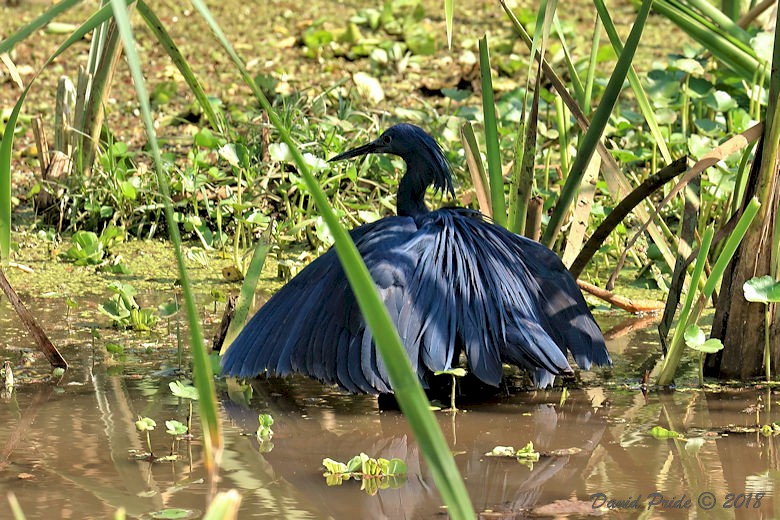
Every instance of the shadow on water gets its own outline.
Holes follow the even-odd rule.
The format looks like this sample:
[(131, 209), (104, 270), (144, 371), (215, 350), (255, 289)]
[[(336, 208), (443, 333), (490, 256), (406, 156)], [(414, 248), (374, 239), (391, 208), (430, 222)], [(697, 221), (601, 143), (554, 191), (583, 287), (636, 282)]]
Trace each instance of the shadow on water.
[[(623, 502), (604, 514), (612, 518), (777, 518), (773, 497), (779, 466), (777, 437), (737, 431), (757, 424), (769, 424), (780, 419), (775, 391), (764, 389), (734, 390), (724, 388), (643, 394), (638, 390), (639, 370), (658, 345), (653, 330), (634, 330), (635, 323), (603, 323), (617, 367), (590, 380), (590, 387), (571, 390), (563, 402), (560, 390), (498, 395), (455, 416), (442, 412), (436, 413), (476, 508), (483, 519), (525, 518), (530, 512), (542, 517), (584, 518), (594, 512), (592, 495), (603, 492), (604, 498)], [(192, 517), (200, 518), (207, 495), (197, 419), (193, 420), (195, 440), (179, 442), (177, 463), (152, 463), (131, 459), (130, 450), (145, 450), (145, 439), (135, 430), (134, 421), (140, 416), (152, 417), (159, 426), (151, 434), (155, 454), (168, 454), (172, 439), (165, 433), (164, 420), (184, 421), (189, 405), (170, 394), (170, 380), (156, 372), (172, 351), (146, 360), (142, 350), (135, 365), (111, 367), (82, 338), (69, 354), (76, 366), (63, 380), (22, 385), (0, 402), (0, 519), (11, 518), (4, 492), (14, 491), (28, 518), (109, 518), (120, 505), (134, 518), (171, 507), (192, 509)], [(379, 412), (374, 397), (346, 395), (300, 377), (282, 380), (255, 380), (249, 405), (232, 401), (224, 389), (221, 398), (225, 440), (219, 488), (238, 488), (243, 496), (240, 518), (444, 518), (446, 513), (407, 424), (398, 412)], [(353, 480), (328, 488), (320, 462), (326, 457), (344, 461), (362, 452), (374, 457), (402, 458), (410, 471), (404, 485), (369, 496)], [(524, 447), (530, 440), (543, 456), (531, 469), (512, 459), (485, 457), (496, 446)], [(272, 451), (264, 453), (254, 435), (258, 413), (270, 413), (275, 419)], [(655, 439), (650, 432), (657, 425), (682, 433), (686, 440)], [(707, 512), (695, 502), (709, 491), (718, 502)], [(660, 493), (669, 503), (646, 509), (652, 493)], [(729, 492), (738, 508), (723, 508)], [(0, 357), (13, 357), (19, 352), (2, 348)], [(15, 366), (20, 377), (28, 369)], [(757, 492), (764, 494), (755, 508)]]

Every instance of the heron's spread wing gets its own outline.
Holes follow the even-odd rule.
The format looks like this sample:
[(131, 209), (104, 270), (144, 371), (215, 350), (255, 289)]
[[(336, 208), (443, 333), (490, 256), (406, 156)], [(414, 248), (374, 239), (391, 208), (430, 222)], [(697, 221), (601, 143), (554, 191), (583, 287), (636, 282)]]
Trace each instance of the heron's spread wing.
[(583, 296), (575, 280), (556, 254), (538, 242), (516, 235), (510, 234), (516, 244), (520, 256), (539, 287), (539, 300), (544, 327), (560, 347), (570, 351), (578, 365), (583, 369), (590, 369), (592, 362), (601, 367), (612, 363), (605, 345), (604, 337), (588, 308)]
[[(397, 328), (413, 367), (422, 381), (433, 371), (450, 369), (461, 347), (465, 351), (471, 372), (486, 383), (497, 385), (501, 377), (503, 361), (533, 370), (538, 384), (549, 384), (553, 375), (571, 371), (565, 356), (567, 346), (580, 364), (593, 358), (579, 343), (579, 332), (560, 331), (562, 318), (580, 326), (578, 313), (586, 313), (585, 323), (595, 328), (593, 336), (602, 337), (570, 275), (568, 285), (559, 279), (568, 272), (549, 274), (549, 268), (559, 268), (548, 258), (523, 258), (524, 252), (539, 253), (515, 235), (473, 216), (479, 214), (468, 210), (444, 209), (417, 218), (391, 217), (357, 228), (351, 233)], [(391, 391), (386, 368), (377, 352), (334, 250), (330, 250), (304, 269), (261, 308), (230, 347), (223, 361), (223, 372), (244, 378), (272, 371), (281, 376), (296, 371), (351, 390), (371, 393)], [(568, 310), (542, 293), (570, 292), (573, 286), (575, 296), (568, 295), (575, 304)]]
[[(331, 249), (311, 263), (266, 302), (245, 327), (228, 349), (222, 361), (224, 374), (250, 378), (270, 371), (278, 375), (300, 372), (328, 383), (335, 383), (353, 392), (377, 393), (390, 391), (384, 368), (375, 350), (373, 342), (335, 251)], [(401, 289), (404, 275), (414, 261), (396, 248), (418, 230), (412, 218), (390, 217), (357, 228), (350, 233), (376, 280), (385, 286), (381, 292), (389, 308), (402, 309), (404, 300)], [(390, 312), (398, 326), (400, 312)], [(406, 321), (413, 321), (417, 318), (404, 314)], [(414, 364), (417, 357), (409, 356)]]

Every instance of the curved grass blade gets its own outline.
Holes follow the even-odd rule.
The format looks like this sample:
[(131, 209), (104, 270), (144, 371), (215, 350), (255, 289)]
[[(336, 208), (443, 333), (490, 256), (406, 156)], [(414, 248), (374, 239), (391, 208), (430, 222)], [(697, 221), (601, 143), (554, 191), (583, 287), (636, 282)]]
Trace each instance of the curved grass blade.
[(207, 23), (236, 66), (245, 82), (250, 87), (289, 150), (314, 200), (334, 239), (336, 251), (347, 275), (350, 284), (388, 370), (392, 386), (402, 410), (407, 418), (434, 477), (435, 482), (452, 518), (474, 518), (474, 511), (464, 484), (445, 439), (429, 407), (428, 402), (408, 359), (397, 332), (378, 294), (375, 284), (349, 234), (343, 229), (329, 204), (326, 196), (312, 174), (296, 143), (268, 100), (250, 76), (241, 60), (202, 0), (193, 0), (193, 4)]
[(453, 23), (454, 9), (454, 0), (445, 0), (445, 9), (446, 27), (448, 47), (451, 49), (452, 43)]
[(485, 133), (486, 152), (491, 200), (494, 222), (502, 226), (506, 226), (507, 214), (500, 154), (498, 134), (498, 124), (495, 109), (487, 35), (485, 35), (479, 42), (480, 68), (481, 74), (483, 114)]
[(591, 124), (583, 137), (578, 151), (547, 227), (543, 235), (541, 242), (549, 247), (553, 245), (563, 225), (564, 220), (575, 198), (588, 164), (599, 142), (616, 102), (635, 52), (652, 4), (652, 0), (643, 0), (632, 29), (608, 83), (600, 103), (594, 114)]
[(144, 0), (138, 0), (137, 9), (144, 19), (150, 29), (154, 34), (180, 72), (202, 109), (212, 128), (216, 131), (221, 133), (225, 132), (224, 120), (216, 113), (203, 88), (186, 60), (158, 17)]
[(270, 248), (269, 244), (263, 241), (256, 246), (254, 252), (242, 284), (234, 316), (229, 326), (225, 340), (220, 351), (220, 356), (224, 353), (243, 327), (250, 309), (258, 280), (263, 268), (267, 254)]
[[(632, 65), (628, 71), (628, 80), (635, 94), (638, 106), (647, 123), (651, 133), (667, 165), (673, 161), (671, 154), (667, 146), (656, 119), (654, 110), (642, 86), (638, 76)], [(614, 50), (619, 56), (623, 51), (623, 46), (616, 29), (603, 0), (594, 0), (595, 5)]]
[(133, 36), (126, 5), (122, 0), (112, 0), (110, 4), (124, 45), (126, 58), (133, 80), (156, 169), (158, 183), (170, 236), (174, 249), (190, 329), (194, 384), (198, 390), (200, 415), (204, 434), (204, 461), (208, 471), (213, 471), (215, 455), (220, 451), (222, 443), (221, 432), (221, 425), (218, 419), (215, 388), (211, 366), (205, 348), (199, 315), (193, 299), (191, 286), (183, 257), (179, 229), (174, 217), (169, 185), (162, 161), (154, 127), (149, 100)]

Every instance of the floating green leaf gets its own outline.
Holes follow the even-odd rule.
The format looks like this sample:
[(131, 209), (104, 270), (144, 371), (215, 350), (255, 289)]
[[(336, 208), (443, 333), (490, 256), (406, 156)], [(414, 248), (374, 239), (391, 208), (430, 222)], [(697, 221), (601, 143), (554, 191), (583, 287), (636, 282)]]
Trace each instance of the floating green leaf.
[(672, 431), (660, 426), (656, 426), (651, 429), (650, 433), (654, 438), (660, 439), (677, 438), (681, 436), (678, 432)]
[(180, 422), (173, 420), (165, 421), (166, 429), (166, 433), (171, 434), (169, 435), (176, 436), (183, 435), (187, 433), (187, 426)]
[(181, 382), (177, 380), (169, 383), (169, 387), (174, 396), (187, 399), (194, 400), (198, 400), (198, 393), (196, 387), (190, 385), (186, 385)]
[(149, 431), (154, 430), (156, 426), (156, 422), (152, 419), (147, 417), (139, 418), (135, 423), (136, 429), (141, 432)]

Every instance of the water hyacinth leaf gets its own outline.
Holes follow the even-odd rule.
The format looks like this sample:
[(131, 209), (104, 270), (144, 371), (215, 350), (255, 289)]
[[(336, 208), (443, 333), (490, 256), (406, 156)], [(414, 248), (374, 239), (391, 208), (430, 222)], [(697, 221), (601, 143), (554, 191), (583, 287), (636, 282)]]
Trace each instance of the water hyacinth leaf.
[(135, 422), (135, 426), (138, 431), (142, 432), (154, 430), (156, 426), (156, 422), (152, 419), (147, 417), (143, 417)]
[(137, 191), (135, 186), (129, 181), (120, 181), (120, 187), (121, 191), (124, 198), (131, 201), (135, 200), (137, 197)]
[(338, 475), (348, 473), (347, 469), (347, 465), (341, 462), (334, 460), (330, 458), (323, 458), (322, 463), (326, 470), (326, 474)]
[(177, 397), (182, 398), (193, 400), (198, 400), (199, 396), (196, 387), (190, 385), (186, 385), (181, 382), (177, 380), (169, 383), (169, 387), (173, 395)]
[(171, 301), (166, 303), (165, 303), (158, 306), (158, 312), (161, 318), (165, 318), (170, 317), (176, 314), (180, 310), (180, 306), (177, 301)]
[(512, 457), (516, 456), (516, 452), (514, 447), (508, 446), (496, 446), (489, 452), (485, 453), (486, 456), (497, 457)]
[(351, 473), (356, 472), (362, 469), (363, 461), (363, 456), (368, 457), (362, 452), (361, 455), (357, 455), (350, 459), (346, 464), (347, 472)]
[(292, 160), (292, 155), (287, 144), (282, 142), (283, 143), (271, 143), (268, 148), (270, 157), (273, 161), (280, 162), (287, 162)]
[(525, 446), (516, 452), (516, 456), (518, 459), (522, 459), (534, 461), (538, 461), (540, 457), (540, 453), (534, 450), (533, 442), (529, 441), (526, 446)]
[(406, 463), (402, 460), (398, 458), (393, 458), (387, 463), (386, 473), (388, 476), (408, 474), (408, 469)]
[(459, 102), (464, 101), (470, 97), (472, 93), (470, 90), (461, 89), (455, 88), (445, 87), (441, 89), (441, 93), (446, 97), (454, 101)]
[(715, 90), (703, 98), (703, 102), (709, 107), (719, 112), (726, 112), (738, 108), (737, 102), (733, 99), (731, 95), (726, 92), (718, 90)]
[(218, 151), (219, 156), (228, 162), (231, 166), (235, 167), (239, 167), (239, 162), (238, 155), (236, 152), (236, 148), (234, 144), (228, 143), (218, 148), (217, 153)]
[(751, 302), (767, 303), (772, 302), (780, 302), (780, 282), (776, 281), (773, 277), (767, 275), (759, 277), (755, 277), (744, 283), (743, 288), (745, 299)]
[(187, 426), (178, 421), (171, 420), (169, 421), (165, 421), (166, 429), (166, 433), (174, 436), (183, 435), (187, 433)]
[(723, 349), (724, 347), (720, 339), (716, 338), (711, 338), (706, 341), (702, 344), (698, 346), (692, 347), (693, 349), (706, 354), (713, 354)]
[(212, 149), (217, 149), (221, 146), (220, 140), (211, 130), (207, 128), (203, 128), (194, 135), (194, 143), (198, 146), (203, 148)]
[(704, 68), (700, 62), (694, 59), (688, 58), (683, 58), (676, 60), (672, 65), (677, 69), (693, 76), (702, 76), (705, 72)]

